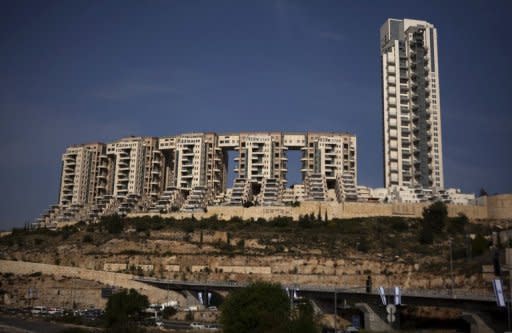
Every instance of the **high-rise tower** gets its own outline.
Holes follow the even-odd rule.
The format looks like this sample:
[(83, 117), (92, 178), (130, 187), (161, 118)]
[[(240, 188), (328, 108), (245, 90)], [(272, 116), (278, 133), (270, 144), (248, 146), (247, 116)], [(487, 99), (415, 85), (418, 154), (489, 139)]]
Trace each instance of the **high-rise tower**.
[(382, 82), (382, 98), (384, 135), (384, 178), (386, 187), (394, 186), (419, 187), (429, 188), (434, 187), (444, 187), (440, 106), (437, 35), (437, 29), (429, 22), (409, 19), (388, 19), (380, 29), (380, 39)]

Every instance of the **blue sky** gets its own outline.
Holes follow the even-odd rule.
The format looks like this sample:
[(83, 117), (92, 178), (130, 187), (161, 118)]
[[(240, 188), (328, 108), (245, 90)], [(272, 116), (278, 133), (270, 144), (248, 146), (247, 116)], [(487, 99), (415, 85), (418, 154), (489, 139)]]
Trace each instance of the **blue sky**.
[(2, 193), (0, 204), (0, 229), (20, 225), (35, 218), (49, 205), (57, 201), (61, 155), (67, 145), (96, 141), (109, 142), (128, 135), (164, 136), (187, 132), (208, 131), (222, 132), (259, 130), (306, 131), (347, 131), (358, 135), (359, 184), (380, 187), (383, 183), (379, 53), (379, 28), (388, 17), (425, 19), (438, 27), (442, 119), (443, 126), (445, 181), (447, 186), (475, 193), (482, 186), (490, 193), (512, 192), (512, 111), (512, 45), (509, 31), (512, 2), (508, 1), (220, 1), (30, 1), (2, 1), (0, 14), (0, 182)]

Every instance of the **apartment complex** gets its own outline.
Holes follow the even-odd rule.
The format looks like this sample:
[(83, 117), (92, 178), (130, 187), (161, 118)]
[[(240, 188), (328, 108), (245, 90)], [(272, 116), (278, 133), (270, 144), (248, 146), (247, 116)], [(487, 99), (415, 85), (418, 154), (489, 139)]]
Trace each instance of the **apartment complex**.
[[(52, 207), (46, 218), (58, 216), (60, 220), (79, 215), (83, 218), (116, 212), (145, 211), (164, 212), (180, 210), (188, 211), (205, 208), (212, 204), (245, 205), (277, 205), (306, 200), (356, 200), (357, 171), (356, 136), (345, 133), (321, 133), (242, 132), (226, 134), (206, 133), (191, 133), (166, 137), (129, 137), (107, 144), (99, 143), (71, 146), (63, 153), (59, 204)], [(300, 169), (303, 183), (295, 185), (295, 189), (300, 191), (295, 195), (287, 189), (288, 150), (301, 151)], [(233, 168), (236, 177), (228, 192), (229, 151), (236, 151)]]
[(66, 206), (75, 204), (92, 203), (98, 194), (97, 187), (97, 183), (99, 178), (98, 169), (101, 154), (102, 154), (103, 145), (98, 142), (93, 144), (76, 145), (68, 147), (62, 157), (61, 175), (59, 197), (58, 201), (59, 205)]
[(380, 45), (381, 55), (384, 156), (384, 176), (386, 188), (394, 186), (414, 188), (444, 188), (443, 169), (441, 121), (437, 35), (437, 29), (429, 22), (409, 19), (388, 19), (380, 29)]

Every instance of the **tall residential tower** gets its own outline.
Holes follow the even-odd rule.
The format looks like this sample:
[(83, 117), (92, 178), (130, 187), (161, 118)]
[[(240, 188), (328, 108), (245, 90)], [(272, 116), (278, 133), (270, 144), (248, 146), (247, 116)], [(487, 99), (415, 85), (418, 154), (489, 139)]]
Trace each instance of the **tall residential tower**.
[(442, 148), (437, 37), (437, 30), (433, 25), (425, 21), (406, 19), (388, 19), (380, 29), (380, 39), (382, 82), (382, 96), (384, 135), (384, 152), (385, 186), (424, 187), (422, 188), (444, 187)]

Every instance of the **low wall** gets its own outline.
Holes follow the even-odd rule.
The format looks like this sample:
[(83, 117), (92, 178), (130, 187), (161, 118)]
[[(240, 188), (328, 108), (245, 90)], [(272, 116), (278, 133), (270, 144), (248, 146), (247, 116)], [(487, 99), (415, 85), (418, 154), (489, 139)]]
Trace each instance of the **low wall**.
[(508, 219), (512, 218), (512, 194), (500, 194), (502, 195), (497, 195), (485, 197), (485, 203), (487, 207), (488, 213), (488, 218), (497, 219)]
[[(171, 217), (179, 219), (193, 216), (199, 219), (216, 216), (221, 220), (228, 220), (235, 216), (246, 220), (262, 218), (271, 219), (280, 216), (287, 216), (297, 220), (300, 216), (312, 213), (316, 215), (320, 214), (323, 219), (326, 213), (329, 218), (351, 218), (364, 217), (387, 216), (421, 217), (424, 208), (430, 204), (424, 203), (378, 203), (356, 202), (326, 202), (306, 201), (301, 203), (299, 207), (283, 206), (255, 206), (246, 208), (239, 206), (209, 206), (206, 212), (179, 212), (166, 214), (150, 213), (134, 213), (127, 215), (130, 217), (159, 215), (163, 217)], [(512, 218), (512, 195), (501, 195), (491, 197), (481, 205), (447, 205), (449, 216), (454, 217), (461, 213), (465, 214), (469, 219), (505, 219)]]
[[(0, 260), (0, 272), (5, 273), (11, 273), (19, 275), (28, 275), (36, 272), (40, 272), (45, 275), (51, 275), (61, 277), (68, 277), (99, 282), (103, 284), (129, 289), (133, 288), (143, 294), (148, 296), (151, 303), (162, 302), (167, 300), (167, 293), (158, 288), (136, 281), (132, 280), (133, 276), (129, 274), (92, 270), (78, 267), (61, 266), (48, 264), (17, 261), (5, 260)], [(186, 304), (186, 300), (179, 294), (173, 292), (172, 298), (176, 300), (181, 304)]]

